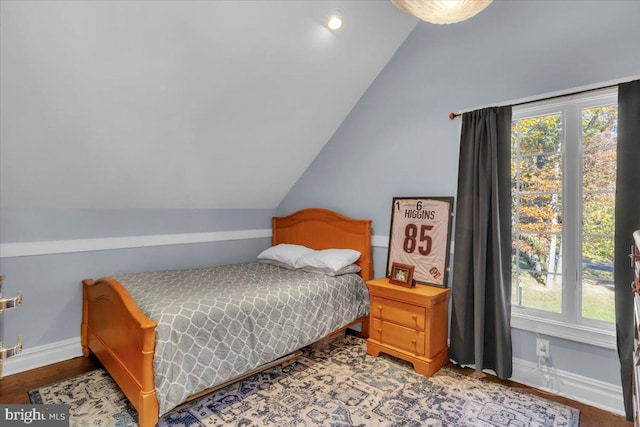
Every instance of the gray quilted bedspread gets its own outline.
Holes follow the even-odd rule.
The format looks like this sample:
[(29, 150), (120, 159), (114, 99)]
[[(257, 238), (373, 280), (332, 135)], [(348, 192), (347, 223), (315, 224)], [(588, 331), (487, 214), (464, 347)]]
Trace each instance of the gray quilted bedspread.
[(227, 381), (316, 341), (331, 332), (369, 313), (368, 293), (364, 282), (357, 274), (348, 274), (336, 277), (315, 273), (288, 270), (277, 266), (255, 262), (200, 269), (127, 274), (115, 277), (126, 288), (137, 305), (146, 316), (157, 322), (154, 364), (155, 384), (161, 416), (193, 394)]

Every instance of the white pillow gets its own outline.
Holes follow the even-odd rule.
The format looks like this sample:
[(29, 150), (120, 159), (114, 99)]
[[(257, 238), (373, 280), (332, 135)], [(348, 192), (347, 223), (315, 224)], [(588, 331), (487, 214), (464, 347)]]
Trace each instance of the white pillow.
[(306, 254), (314, 252), (314, 250), (301, 245), (285, 244), (278, 244), (280, 245), (273, 246), (260, 253), (257, 258), (260, 259), (267, 259), (281, 262), (291, 266), (291, 267), (295, 268), (295, 264), (297, 259)]
[(335, 272), (339, 271), (345, 267), (355, 262), (361, 255), (359, 251), (348, 249), (324, 249), (326, 250), (314, 251), (301, 256), (295, 263), (296, 268), (310, 267), (321, 268), (327, 268)]

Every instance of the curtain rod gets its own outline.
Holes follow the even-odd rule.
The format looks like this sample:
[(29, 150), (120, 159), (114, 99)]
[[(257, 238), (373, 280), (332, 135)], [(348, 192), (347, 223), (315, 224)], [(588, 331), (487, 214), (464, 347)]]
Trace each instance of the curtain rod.
[[(534, 99), (525, 101), (518, 102), (511, 104), (507, 104), (505, 105), (517, 106), (524, 105), (532, 103), (545, 101), (558, 98), (581, 94), (611, 88), (616, 87), (623, 83), (635, 80), (633, 79), (629, 80), (626, 80), (612, 84), (591, 88), (576, 91), (562, 94), (553, 95), (538, 99)], [(453, 120), (457, 117), (461, 116), (464, 113), (457, 113), (451, 112), (449, 115), (450, 120)]]

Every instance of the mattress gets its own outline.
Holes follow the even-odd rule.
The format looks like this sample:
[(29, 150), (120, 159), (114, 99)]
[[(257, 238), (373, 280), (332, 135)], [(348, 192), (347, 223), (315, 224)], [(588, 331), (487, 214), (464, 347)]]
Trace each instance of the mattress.
[(365, 282), (356, 274), (347, 274), (334, 277), (322, 274), (287, 269), (265, 263), (253, 262), (204, 269), (168, 271), (126, 274), (115, 277), (127, 290), (141, 311), (149, 318), (157, 322), (154, 362), (154, 380), (161, 416), (193, 394), (227, 381), (312, 343), (332, 332), (369, 313), (369, 299)]

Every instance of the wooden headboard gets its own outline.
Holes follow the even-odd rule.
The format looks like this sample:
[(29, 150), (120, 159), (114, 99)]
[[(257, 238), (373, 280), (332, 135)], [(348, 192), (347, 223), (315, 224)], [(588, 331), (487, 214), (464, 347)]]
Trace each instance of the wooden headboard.
[(361, 256), (356, 262), (361, 268), (360, 274), (365, 281), (373, 278), (373, 267), (371, 251), (371, 220), (352, 219), (329, 210), (316, 208), (311, 208), (298, 211), (286, 217), (273, 217), (272, 224), (273, 230), (272, 245), (283, 243), (303, 245), (316, 250), (335, 248), (340, 249), (353, 249), (360, 252)]

